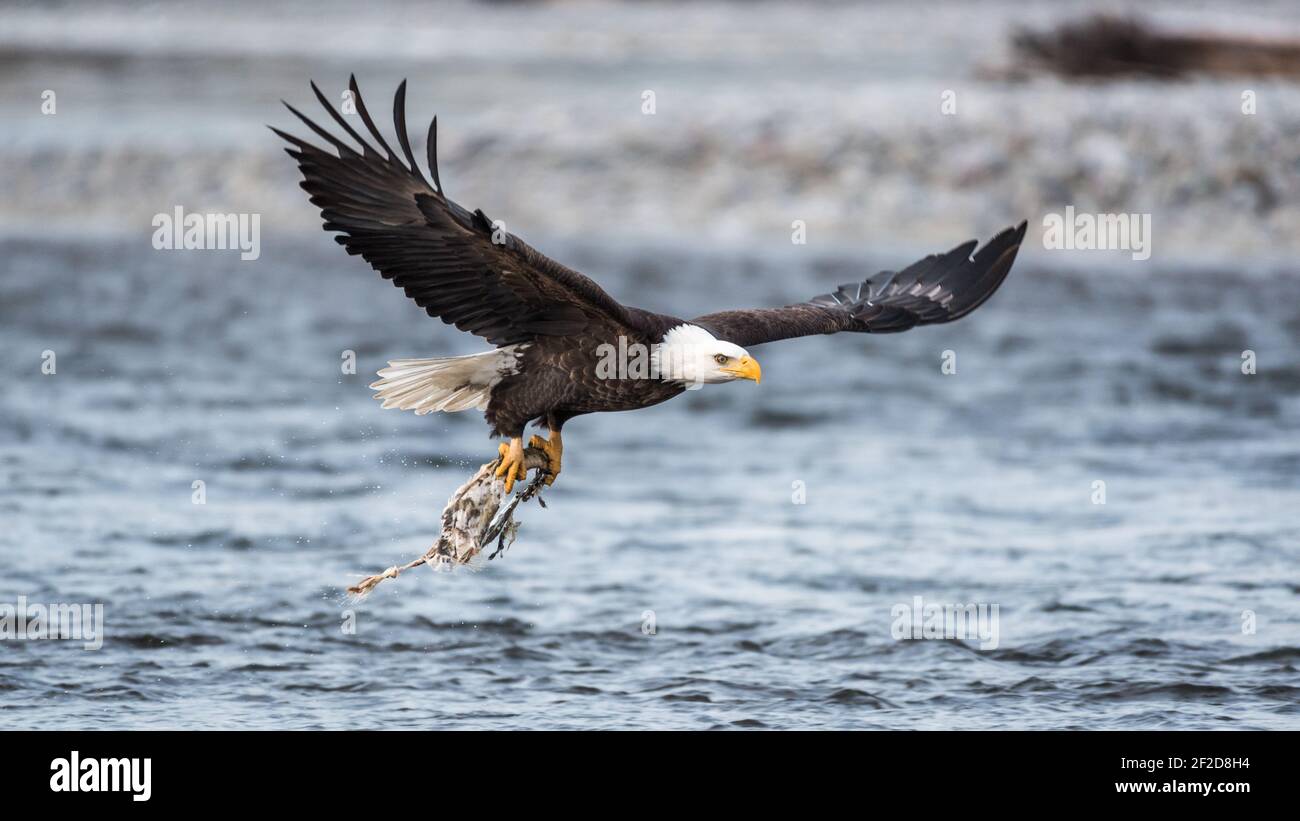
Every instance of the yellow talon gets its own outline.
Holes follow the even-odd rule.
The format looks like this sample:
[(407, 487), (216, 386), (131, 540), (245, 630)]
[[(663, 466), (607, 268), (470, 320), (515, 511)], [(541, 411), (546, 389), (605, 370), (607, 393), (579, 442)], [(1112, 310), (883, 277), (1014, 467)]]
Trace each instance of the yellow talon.
[(550, 439), (544, 439), (538, 435), (534, 435), (529, 442), (529, 447), (534, 447), (544, 451), (548, 460), (547, 474), (544, 479), (544, 484), (548, 486), (552, 485), (561, 470), (563, 446), (560, 431), (550, 431)]
[(515, 481), (524, 479), (527, 471), (522, 443), (522, 437), (512, 437), (509, 444), (503, 443), (499, 446), (500, 463), (495, 472), (495, 477), (505, 477), (505, 490), (507, 494), (511, 492)]

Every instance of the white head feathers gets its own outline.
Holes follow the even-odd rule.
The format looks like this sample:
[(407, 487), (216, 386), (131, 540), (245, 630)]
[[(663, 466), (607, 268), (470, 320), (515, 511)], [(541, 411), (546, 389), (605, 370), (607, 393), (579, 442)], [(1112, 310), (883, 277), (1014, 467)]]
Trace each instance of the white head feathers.
[(683, 323), (667, 332), (662, 342), (654, 347), (651, 354), (653, 367), (660, 378), (692, 384), (706, 384), (726, 382), (744, 378), (758, 381), (761, 375), (756, 361), (740, 346), (716, 338), (704, 328)]

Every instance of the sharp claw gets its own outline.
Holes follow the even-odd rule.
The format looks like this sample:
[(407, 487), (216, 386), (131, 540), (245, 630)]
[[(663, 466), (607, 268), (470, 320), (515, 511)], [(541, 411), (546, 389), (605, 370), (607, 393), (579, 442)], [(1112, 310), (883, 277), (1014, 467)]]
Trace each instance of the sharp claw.
[(538, 435), (531, 436), (529, 447), (540, 449), (546, 454), (548, 463), (545, 470), (544, 483), (546, 487), (553, 484), (560, 471), (560, 463), (561, 445), (558, 433), (552, 432), (551, 439), (545, 439)]
[(524, 479), (527, 473), (526, 464), (520, 439), (513, 439), (509, 444), (503, 443), (499, 445), (498, 452), (500, 462), (494, 473), (495, 478), (504, 478), (505, 491), (507, 494), (511, 492), (516, 481)]
[(508, 462), (507, 457), (509, 449), (505, 443), (501, 443), (498, 449), (498, 458), (500, 462), (493, 475), (499, 477), (503, 476), (507, 470)]

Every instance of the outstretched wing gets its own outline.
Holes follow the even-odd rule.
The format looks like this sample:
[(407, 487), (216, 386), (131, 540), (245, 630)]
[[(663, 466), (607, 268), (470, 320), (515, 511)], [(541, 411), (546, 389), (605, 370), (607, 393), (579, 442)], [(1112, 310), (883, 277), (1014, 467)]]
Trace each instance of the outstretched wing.
[(394, 99), (394, 127), (406, 164), (394, 153), (370, 117), (353, 76), (349, 85), (357, 113), (383, 154), (356, 132), (312, 83), (316, 98), (359, 149), (334, 136), (285, 102), (287, 108), (336, 150), (332, 153), (273, 127), (274, 132), (294, 146), (285, 150), (299, 165), (311, 202), (320, 207), (325, 230), (340, 232), (335, 238), (351, 254), (361, 256), (386, 279), (390, 279), (430, 315), (501, 346), (529, 340), (541, 335), (568, 335), (582, 331), (594, 319), (635, 327), (632, 315), (590, 279), (550, 259), (496, 225), (479, 209), (471, 213), (444, 196), (436, 159), (436, 117), (429, 128), (427, 151), (433, 185), (426, 180), (414, 159), (405, 123), (405, 81), (399, 86)]
[(1003, 231), (972, 256), (977, 244), (973, 239), (947, 253), (928, 256), (899, 272), (884, 271), (862, 282), (842, 286), (835, 292), (782, 308), (722, 311), (691, 320), (717, 337), (744, 347), (794, 337), (842, 332), (889, 333), (907, 330), (918, 325), (949, 322), (967, 315), (989, 298), (1007, 276), (1026, 231), (1027, 222)]

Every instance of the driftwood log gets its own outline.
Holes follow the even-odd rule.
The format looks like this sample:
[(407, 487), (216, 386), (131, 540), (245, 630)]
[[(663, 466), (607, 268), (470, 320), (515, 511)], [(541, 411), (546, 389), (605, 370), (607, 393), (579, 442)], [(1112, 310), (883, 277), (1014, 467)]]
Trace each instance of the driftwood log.
[(493, 559), (500, 555), (513, 543), (520, 523), (514, 519), (514, 513), (519, 504), (536, 497), (539, 504), (546, 507), (539, 495), (544, 485), (548, 461), (545, 453), (536, 447), (525, 448), (525, 469), (536, 472), (525, 487), (506, 504), (505, 480), (494, 475), (501, 458), (481, 466), (475, 475), (453, 493), (441, 514), (441, 532), (437, 540), (422, 556), (403, 565), (390, 567), (381, 573), (369, 576), (346, 589), (354, 597), (363, 597), (382, 581), (396, 577), (406, 570), (425, 565), (436, 571), (450, 570), (470, 563), (495, 541), (495, 549), (486, 558)]
[(1169, 79), (1195, 73), (1226, 76), (1278, 76), (1300, 78), (1300, 41), (1295, 39), (1252, 37), (1216, 32), (1162, 31), (1138, 19), (1108, 14), (1098, 14), (1044, 30), (1019, 29), (1013, 36), (1012, 45), (1021, 71), (1028, 73), (1037, 68), (1044, 68), (1065, 77), (1098, 78), (1139, 75)]

